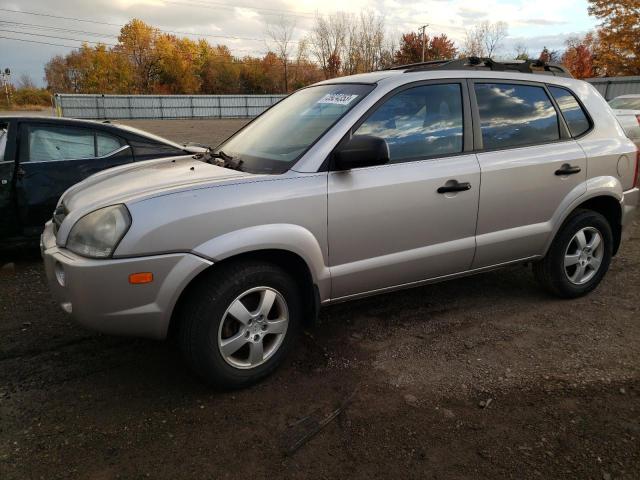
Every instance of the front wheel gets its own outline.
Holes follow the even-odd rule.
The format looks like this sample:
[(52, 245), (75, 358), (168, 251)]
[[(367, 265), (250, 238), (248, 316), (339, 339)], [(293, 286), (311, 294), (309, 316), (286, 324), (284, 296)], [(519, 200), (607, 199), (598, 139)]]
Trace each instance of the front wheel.
[(611, 227), (605, 217), (596, 212), (587, 210), (580, 210), (570, 216), (557, 234), (547, 254), (543, 260), (534, 264), (534, 273), (538, 281), (551, 292), (558, 296), (565, 298), (573, 298), (585, 295), (597, 287), (608, 270), (613, 252), (613, 238)]
[(268, 263), (251, 261), (222, 266), (203, 277), (188, 294), (180, 314), (180, 345), (186, 360), (199, 375), (210, 383), (223, 388), (240, 388), (256, 382), (272, 372), (283, 360), (295, 341), (301, 321), (301, 306), (299, 290), (293, 279), (279, 267)]

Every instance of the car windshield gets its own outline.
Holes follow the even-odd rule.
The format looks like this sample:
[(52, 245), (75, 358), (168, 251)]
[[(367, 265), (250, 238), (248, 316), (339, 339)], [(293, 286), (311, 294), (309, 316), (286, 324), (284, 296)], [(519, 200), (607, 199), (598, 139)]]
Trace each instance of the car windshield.
[(613, 109), (630, 110), (640, 110), (640, 97), (618, 97), (610, 101), (609, 104)]
[(217, 152), (221, 151), (243, 170), (255, 173), (263, 173), (278, 174), (286, 171), (327, 131), (355, 105), (373, 89), (374, 85), (352, 84), (330, 84), (306, 88), (294, 93), (272, 107), (218, 147)]

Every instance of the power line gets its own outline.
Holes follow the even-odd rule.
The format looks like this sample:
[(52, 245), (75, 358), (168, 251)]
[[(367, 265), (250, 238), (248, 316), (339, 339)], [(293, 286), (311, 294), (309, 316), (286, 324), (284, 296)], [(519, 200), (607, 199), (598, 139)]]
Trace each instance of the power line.
[[(30, 32), (7, 30), (3, 29), (4, 24), (10, 24), (7, 26), (14, 26), (17, 28), (34, 28), (42, 30), (51, 30), (72, 33), (86, 34), (90, 36), (103, 37), (118, 39), (118, 35), (109, 34), (97, 32), (93, 32), (82, 30), (67, 29), (58, 27), (50, 27), (42, 25), (24, 23), (0, 20), (0, 31), (4, 30), (10, 33), (16, 33), (26, 35), (33, 35), (53, 38), (81, 42), (107, 45), (108, 46), (116, 46), (118, 45), (100, 41), (98, 42), (89, 40), (54, 36)], [(245, 48), (233, 48), (237, 51), (254, 51), (249, 47)]]
[[(0, 39), (39, 44), (64, 47), (74, 49), (80, 48), (77, 46), (69, 45), (51, 42), (11, 37), (0, 35)], [(252, 61), (239, 60), (238, 57), (233, 56), (235, 60), (229, 61), (215, 61), (216, 65), (226, 64), (231, 65), (251, 65), (255, 66), (265, 59), (254, 56)], [(111, 50), (110, 53), (125, 55), (131, 57), (132, 55), (122, 51), (115, 50)], [(288, 64), (288, 68), (307, 68), (307, 65), (302, 65)], [(219, 57), (228, 57), (225, 55), (213, 54), (210, 56)], [(81, 40), (77, 40), (69, 39), (73, 41), (83, 41)], [(23, 34), (25, 32), (18, 32), (19, 34)]]
[[(87, 19), (49, 14), (39, 12), (25, 11), (4, 8), (0, 8), (0, 11), (51, 18), (75, 21), (80, 22), (111, 26), (122, 28), (122, 24), (113, 23)], [(166, 33), (181, 35), (190, 35), (202, 37), (220, 38), (255, 41), (264, 41), (264, 38), (246, 37), (233, 35), (211, 34), (206, 34), (172, 30), (160, 29), (156, 30)]]
[(0, 38), (10, 40), (26, 42), (39, 44), (65, 47), (74, 49), (78, 47), (77, 46), (73, 46), (56, 43), (39, 41), (34, 40), (22, 39), (15, 38), (11, 37), (1, 36), (0, 34)]
[(92, 41), (83, 39), (79, 39), (42, 34), (12, 30), (0, 28), (0, 32), (11, 33), (23, 35), (37, 36), (62, 40), (73, 41), (85, 43), (90, 43), (98, 45), (103, 45), (113, 47), (117, 46), (117, 44), (105, 43), (107, 42)]

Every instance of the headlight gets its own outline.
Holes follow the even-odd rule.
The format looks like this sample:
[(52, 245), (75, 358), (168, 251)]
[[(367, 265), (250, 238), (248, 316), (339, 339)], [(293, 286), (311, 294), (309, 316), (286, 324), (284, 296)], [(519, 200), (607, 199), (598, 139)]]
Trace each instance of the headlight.
[(66, 245), (68, 249), (82, 256), (97, 258), (106, 258), (111, 256), (116, 247), (127, 231), (131, 224), (131, 218), (126, 207), (120, 204), (100, 209), (86, 215), (77, 221), (71, 230)]

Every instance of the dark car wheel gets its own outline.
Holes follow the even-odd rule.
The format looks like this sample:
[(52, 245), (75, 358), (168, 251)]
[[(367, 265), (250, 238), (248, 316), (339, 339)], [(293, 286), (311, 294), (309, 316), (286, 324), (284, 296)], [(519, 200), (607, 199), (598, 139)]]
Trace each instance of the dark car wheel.
[(538, 281), (552, 293), (563, 298), (573, 298), (585, 295), (597, 287), (608, 270), (612, 256), (613, 248), (613, 238), (611, 227), (605, 217), (596, 212), (588, 210), (579, 210), (568, 218), (557, 234), (545, 258), (534, 264), (534, 273)]
[(290, 275), (276, 265), (254, 261), (248, 261), (218, 267), (203, 277), (188, 293), (179, 314), (179, 339), (184, 356), (193, 369), (206, 381), (221, 388), (240, 388), (255, 383), (275, 370), (293, 346), (301, 323), (301, 305), (299, 289)]

